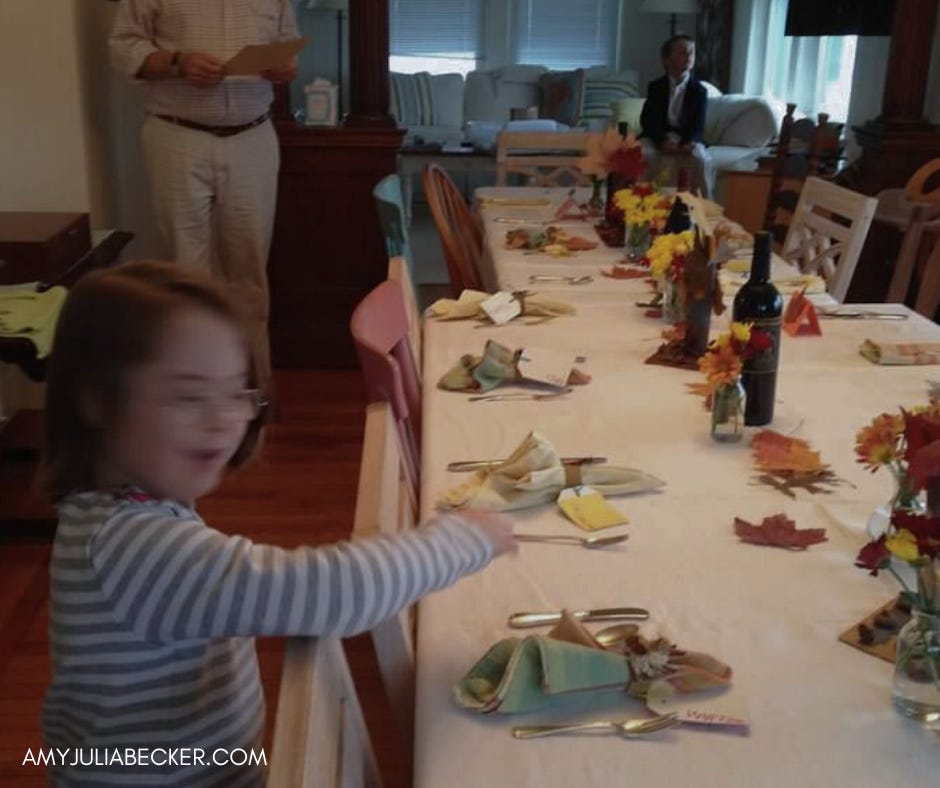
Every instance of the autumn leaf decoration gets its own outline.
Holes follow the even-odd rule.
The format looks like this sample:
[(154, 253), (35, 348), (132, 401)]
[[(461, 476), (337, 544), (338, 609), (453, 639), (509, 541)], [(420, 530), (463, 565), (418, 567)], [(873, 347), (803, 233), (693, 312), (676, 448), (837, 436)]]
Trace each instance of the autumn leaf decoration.
[(762, 430), (753, 437), (751, 446), (758, 472), (758, 481), (772, 487), (792, 498), (796, 498), (794, 490), (800, 488), (810, 493), (827, 493), (831, 491), (825, 487), (833, 487), (841, 482), (827, 464), (822, 463), (819, 452), (812, 450), (809, 443), (801, 439), (785, 436), (773, 430)]
[(737, 516), (734, 521), (734, 531), (741, 541), (759, 545), (782, 547), (792, 550), (805, 550), (811, 545), (827, 541), (825, 529), (820, 528), (800, 529), (796, 528), (795, 522), (782, 513), (764, 518), (760, 525), (755, 525)]

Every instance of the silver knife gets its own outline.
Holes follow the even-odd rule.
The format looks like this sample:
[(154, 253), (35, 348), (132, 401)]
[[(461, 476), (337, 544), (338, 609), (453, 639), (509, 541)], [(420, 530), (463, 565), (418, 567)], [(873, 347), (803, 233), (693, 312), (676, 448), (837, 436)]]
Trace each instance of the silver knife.
[[(465, 472), (479, 470), (483, 469), (503, 463), (506, 460), (500, 459), (487, 460), (458, 461), (447, 464), (447, 470), (453, 472)], [(587, 456), (583, 457), (564, 457), (560, 458), (560, 462), (564, 465), (581, 465), (598, 464), (607, 462), (607, 458), (599, 456)]]
[[(649, 613), (646, 609), (628, 607), (570, 611), (571, 615), (576, 619), (583, 622), (596, 621), (640, 621), (649, 619)], [(562, 617), (561, 612), (522, 612), (513, 614), (508, 618), (508, 625), (513, 628), (524, 628), (540, 626), (558, 623)]]
[(907, 320), (909, 315), (901, 313), (892, 313), (868, 311), (819, 311), (818, 314), (821, 319), (855, 319), (866, 320), (870, 319), (875, 320)]

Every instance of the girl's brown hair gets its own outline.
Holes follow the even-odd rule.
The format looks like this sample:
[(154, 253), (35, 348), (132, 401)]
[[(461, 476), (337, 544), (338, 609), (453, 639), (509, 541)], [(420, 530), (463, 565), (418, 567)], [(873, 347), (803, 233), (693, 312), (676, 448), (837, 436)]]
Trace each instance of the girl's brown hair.
[[(124, 383), (128, 369), (154, 358), (160, 333), (173, 315), (186, 308), (204, 309), (231, 323), (241, 334), (249, 363), (249, 387), (259, 387), (258, 362), (251, 344), (245, 319), (219, 285), (177, 263), (137, 261), (84, 276), (70, 292), (58, 320), (47, 375), (44, 450), (44, 488), (55, 501), (70, 492), (99, 486), (95, 475), (103, 457), (105, 428), (89, 421), (86, 402), (100, 403), (104, 423), (118, 416), (123, 400)], [(259, 440), (264, 413), (249, 423), (244, 438), (228, 465), (232, 468), (242, 465), (252, 454)]]

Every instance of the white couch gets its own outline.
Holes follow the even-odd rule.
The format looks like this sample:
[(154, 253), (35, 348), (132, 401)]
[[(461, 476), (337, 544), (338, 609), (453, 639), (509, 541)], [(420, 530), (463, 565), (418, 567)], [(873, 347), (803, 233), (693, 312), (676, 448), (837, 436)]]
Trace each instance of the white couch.
[[(405, 144), (430, 144), (457, 145), (469, 143), (480, 149), (495, 150), (495, 135), (509, 123), (510, 111), (514, 108), (539, 107), (542, 103), (540, 80), (549, 69), (534, 65), (512, 65), (500, 69), (471, 71), (465, 79), (459, 74), (429, 75), (392, 75), (392, 112), (401, 127), (406, 129)], [(724, 94), (712, 85), (704, 83), (709, 93), (704, 136), (716, 176), (713, 194), (722, 195), (722, 173), (731, 169), (751, 169), (778, 132), (780, 120), (768, 102), (762, 98), (740, 94)], [(586, 69), (579, 125), (602, 130), (610, 121), (613, 113), (609, 102), (620, 96), (640, 96), (636, 71), (615, 72), (601, 67)], [(515, 122), (548, 130), (570, 128), (551, 119)]]

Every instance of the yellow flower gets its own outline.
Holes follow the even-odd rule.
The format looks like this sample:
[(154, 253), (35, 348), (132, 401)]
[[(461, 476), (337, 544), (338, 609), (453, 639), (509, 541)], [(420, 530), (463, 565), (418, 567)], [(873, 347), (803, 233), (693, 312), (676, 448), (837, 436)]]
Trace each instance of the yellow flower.
[(736, 322), (731, 323), (731, 336), (740, 343), (746, 345), (750, 339), (751, 329), (751, 324)]
[(891, 554), (907, 562), (915, 562), (919, 557), (917, 541), (914, 535), (908, 529), (901, 529), (885, 537), (885, 546)]
[(902, 456), (901, 440), (904, 428), (904, 418), (899, 414), (883, 413), (877, 417), (868, 425), (859, 430), (856, 436), (855, 452), (859, 461), (872, 471), (883, 465), (900, 460)]
[(733, 349), (727, 340), (723, 343), (719, 341), (713, 344), (706, 353), (699, 358), (698, 363), (700, 371), (704, 374), (709, 385), (713, 390), (725, 385), (733, 384), (740, 376), (742, 367), (741, 359)]

